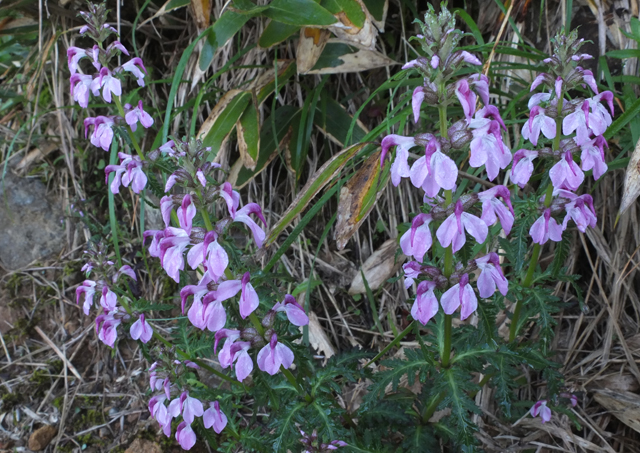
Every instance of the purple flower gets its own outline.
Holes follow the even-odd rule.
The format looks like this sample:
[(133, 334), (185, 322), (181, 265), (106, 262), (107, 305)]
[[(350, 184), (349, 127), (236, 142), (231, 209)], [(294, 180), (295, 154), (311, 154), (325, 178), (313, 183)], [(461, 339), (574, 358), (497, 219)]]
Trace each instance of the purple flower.
[(545, 423), (551, 420), (551, 416), (552, 414), (550, 408), (546, 406), (547, 400), (540, 400), (534, 404), (530, 411), (531, 416), (534, 417), (540, 416), (542, 423)]
[(415, 261), (411, 261), (403, 265), (403, 270), (405, 274), (404, 284), (407, 289), (412, 285), (415, 279), (419, 277), (422, 268), (421, 264)]
[(171, 421), (172, 417), (168, 414), (167, 408), (164, 404), (164, 402), (167, 398), (163, 395), (157, 395), (150, 399), (149, 404), (149, 411), (152, 417), (156, 419), (156, 420), (163, 429), (164, 433), (168, 438), (171, 434)]
[(582, 151), (581, 156), (581, 166), (582, 170), (587, 171), (593, 169), (593, 176), (596, 181), (598, 179), (607, 171), (608, 167), (605, 161), (604, 147), (609, 147), (603, 136), (598, 136), (593, 139), (586, 142), (581, 146)]
[[(497, 109), (493, 106), (488, 106), (478, 111), (474, 119), (470, 121), (469, 126), (472, 130), (473, 139), (470, 144), (470, 148), (471, 152), (469, 162), (470, 166), (477, 168), (484, 164), (490, 181), (496, 178), (500, 170), (506, 168), (511, 161), (512, 157), (510, 150), (502, 141), (501, 132), (502, 120), (498, 114)], [(486, 116), (495, 116), (497, 119), (491, 119)]]
[(433, 291), (436, 286), (435, 282), (427, 281), (423, 281), (418, 285), (416, 298), (411, 310), (412, 317), (417, 320), (423, 325), (427, 324), (429, 320), (437, 314), (439, 307), (438, 301)]
[(220, 410), (219, 401), (214, 402), (210, 403), (210, 408), (205, 411), (203, 417), (203, 422), (206, 429), (213, 427), (214, 431), (218, 434), (226, 427), (227, 423), (227, 418), (225, 414)]
[(190, 397), (188, 392), (184, 391), (179, 397), (172, 400), (168, 407), (168, 411), (171, 416), (175, 418), (181, 415), (186, 423), (191, 424), (195, 417), (203, 416), (203, 407), (201, 402), (196, 398)]
[(460, 53), (464, 61), (470, 64), (477, 65), (482, 65), (482, 63), (477, 57), (470, 53), (466, 51), (461, 51)]
[(578, 66), (577, 65), (576, 69), (582, 72), (582, 77), (584, 82), (597, 94), (598, 94), (599, 90), (598, 92), (597, 84), (592, 71), (583, 69), (582, 67)]
[(76, 102), (83, 108), (87, 108), (88, 106), (90, 95), (90, 87), (93, 80), (92, 75), (77, 74), (73, 74), (70, 79), (71, 95)]
[(184, 450), (190, 450), (194, 446), (196, 441), (196, 437), (195, 433), (189, 424), (184, 421), (178, 425), (175, 438)]
[(110, 312), (116, 309), (117, 303), (117, 295), (106, 286), (103, 286), (102, 290), (102, 294), (100, 299), (100, 303), (104, 310)]
[(235, 364), (236, 377), (240, 383), (253, 371), (253, 362), (247, 351), (251, 346), (251, 342), (234, 342), (230, 348), (231, 361), (236, 363)]
[(239, 303), (240, 315), (244, 319), (252, 313), (258, 308), (259, 304), (259, 299), (257, 294), (255, 290), (249, 281), (250, 279), (250, 273), (246, 272), (243, 276), (242, 281), (242, 288), (241, 295)]
[(130, 127), (132, 131), (136, 131), (138, 121), (146, 128), (150, 127), (154, 124), (154, 120), (148, 113), (143, 110), (143, 104), (140, 99), (138, 106), (128, 111), (125, 116), (125, 120)]
[(158, 258), (161, 256), (160, 243), (163, 238), (165, 234), (165, 230), (146, 230), (143, 234), (143, 242), (150, 236), (152, 237), (152, 241), (149, 247), (149, 252), (150, 256)]
[(432, 244), (432, 239), (429, 224), (432, 219), (430, 215), (422, 213), (413, 218), (411, 228), (400, 238), (400, 245), (405, 255), (414, 257), (417, 261), (422, 262), (425, 254), (430, 248)]
[[(207, 265), (207, 272), (211, 279), (216, 282), (223, 276), (229, 263), (229, 258), (225, 249), (221, 246), (217, 240), (218, 234), (214, 231), (209, 231), (205, 236), (202, 248), (204, 253), (200, 254), (195, 252), (199, 250), (196, 245), (189, 254), (193, 253), (200, 257), (202, 260), (206, 259)], [(200, 264), (198, 258), (194, 258), (193, 262), (191, 262), (193, 269), (198, 266), (193, 266), (193, 264)]]
[(472, 87), (480, 97), (484, 105), (488, 106), (490, 101), (489, 94), (489, 81), (488, 77), (481, 73), (473, 74), (467, 78)]
[(79, 304), (81, 295), (84, 294), (84, 298), (83, 309), (85, 315), (89, 315), (90, 309), (93, 304), (93, 300), (96, 288), (96, 282), (91, 280), (84, 280), (81, 285), (76, 288), (76, 303)]
[(114, 122), (111, 118), (104, 116), (98, 116), (97, 118), (89, 117), (84, 120), (85, 134), (85, 138), (86, 138), (89, 126), (93, 124), (94, 128), (90, 138), (91, 143), (95, 146), (100, 147), (106, 151), (109, 151), (114, 134), (112, 128), (114, 126)]
[(425, 97), (424, 87), (419, 86), (414, 89), (412, 96), (412, 108), (414, 116), (414, 123), (417, 123), (419, 119), (421, 105)]
[(99, 95), (100, 88), (102, 88), (102, 97), (107, 103), (111, 103), (112, 95), (119, 96), (122, 94), (121, 81), (117, 78), (112, 76), (112, 74), (107, 67), (103, 67), (100, 71), (99, 76), (92, 80), (91, 87), (94, 97)]
[(456, 311), (458, 307), (462, 307), (460, 316), (461, 320), (465, 320), (469, 316), (477, 310), (477, 299), (472, 287), (469, 284), (468, 274), (463, 274), (460, 278), (460, 282), (453, 286), (444, 293), (441, 298), (441, 303), (445, 314), (450, 315)]
[(557, 189), (563, 189), (576, 190), (582, 183), (584, 179), (584, 173), (574, 161), (571, 152), (566, 152), (562, 158), (549, 170), (549, 175), (554, 187)]
[(543, 215), (537, 219), (531, 227), (529, 233), (534, 243), (542, 244), (546, 243), (550, 238), (553, 241), (558, 242), (562, 240), (562, 235), (563, 229), (561, 225), (558, 225), (555, 219), (551, 217), (551, 213), (550, 209), (545, 209)]
[(87, 50), (72, 46), (67, 49), (68, 65), (71, 75), (77, 74), (76, 73), (78, 69), (78, 64), (79, 60), (83, 58), (88, 56), (86, 51)]
[(184, 229), (190, 235), (192, 228), (192, 221), (196, 214), (196, 208), (194, 203), (190, 194), (186, 194), (183, 198), (181, 206), (177, 208), (176, 212), (179, 223), (182, 229)]
[(117, 312), (115, 309), (113, 312), (102, 314), (97, 317), (95, 321), (98, 338), (106, 345), (112, 348), (117, 337), (117, 326), (121, 323), (121, 319), (114, 316)]
[(117, 282), (121, 275), (125, 275), (134, 280), (137, 281), (137, 278), (135, 273), (131, 266), (125, 264), (125, 265), (121, 266), (119, 270), (116, 272), (112, 278), (112, 280), (115, 284)]
[(477, 280), (477, 287), (481, 298), (486, 298), (491, 297), (495, 292), (496, 286), (502, 295), (506, 296), (508, 292), (508, 282), (501, 269), (498, 255), (494, 251), (483, 257), (476, 259), (475, 262), (481, 272)]
[(134, 322), (130, 329), (130, 334), (132, 339), (136, 340), (140, 339), (143, 343), (147, 343), (151, 338), (153, 334), (153, 330), (149, 324), (145, 319), (144, 314), (141, 314), (138, 320)]
[[(194, 296), (194, 303), (201, 303), (202, 299), (209, 291), (207, 284), (201, 284), (199, 285), (188, 285), (182, 288), (180, 292), (181, 300), (181, 306), (182, 314), (184, 314), (184, 309), (186, 301), (189, 296)], [(207, 274), (204, 275), (207, 277)]]
[(255, 214), (260, 219), (266, 228), (266, 221), (258, 204), (254, 203), (249, 203), (236, 212), (234, 219), (233, 217), (234, 222), (240, 222), (245, 224), (251, 231), (255, 242), (258, 248), (261, 248), (266, 235), (262, 228), (248, 215)]
[(293, 364), (294, 356), (290, 348), (277, 341), (277, 335), (273, 333), (269, 343), (260, 350), (257, 356), (257, 360), (260, 370), (267, 372), (271, 375), (275, 375), (279, 370), (282, 365), (286, 370)]
[(220, 364), (223, 369), (229, 367), (233, 362), (233, 356), (231, 353), (231, 347), (235, 341), (239, 338), (241, 333), (239, 330), (227, 329), (220, 329), (215, 333), (214, 353), (216, 353), (218, 344), (220, 340), (225, 339), (226, 340), (221, 350), (218, 354), (218, 360)]
[(463, 109), (464, 114), (468, 122), (471, 120), (475, 111), (476, 100), (477, 98), (476, 94), (471, 90), (469, 83), (467, 79), (463, 78), (456, 82), (455, 87), (455, 93)]
[(184, 229), (169, 227), (165, 229), (164, 237), (160, 243), (160, 254), (161, 264), (169, 276), (179, 283), (179, 271), (184, 269), (184, 261), (183, 252), (190, 243), (189, 235)]
[(232, 219), (235, 218), (236, 212), (239, 206), (240, 200), (240, 196), (238, 192), (233, 190), (232, 185), (228, 182), (226, 182), (220, 186), (217, 193), (224, 199), (227, 205), (228, 211)]
[[(489, 226), (493, 225), (499, 218), (502, 228), (507, 236), (510, 232), (514, 222), (514, 213), (510, 199), (511, 194), (508, 188), (502, 185), (497, 185), (492, 188), (478, 194), (478, 198), (482, 203), (482, 212), (481, 219)], [(497, 197), (501, 197), (505, 204), (499, 201)]]
[(304, 326), (309, 323), (309, 319), (304, 310), (302, 306), (300, 306), (296, 300), (292, 295), (286, 294), (283, 302), (279, 302), (274, 305), (272, 309), (275, 312), (285, 312), (289, 321), (296, 326)]
[(147, 71), (146, 70), (141, 59), (136, 57), (121, 65), (123, 70), (131, 73), (137, 80), (138, 85), (141, 87), (145, 87), (144, 81), (144, 77)]
[(524, 138), (529, 140), (536, 147), (540, 131), (548, 139), (553, 139), (556, 135), (556, 123), (554, 119), (545, 115), (544, 109), (536, 105), (531, 109), (529, 119), (523, 126), (522, 130), (522, 134)]
[(410, 148), (416, 146), (414, 138), (392, 134), (385, 137), (382, 141), (381, 164), (381, 168), (384, 164), (384, 160), (389, 150), (392, 146), (397, 146), (395, 158), (390, 171), (392, 183), (396, 186), (400, 183), (401, 178), (410, 177), (410, 171), (408, 163), (408, 152)]
[(452, 190), (455, 186), (458, 174), (458, 170), (455, 162), (441, 151), (440, 142), (433, 137), (426, 146), (425, 155), (416, 160), (412, 166), (409, 174), (412, 184), (416, 187), (422, 187), (429, 197), (435, 197), (441, 189), (448, 190)]
[(436, 235), (441, 245), (445, 248), (452, 244), (452, 250), (454, 253), (461, 249), (466, 241), (465, 230), (481, 244), (485, 241), (488, 234), (488, 228), (485, 222), (479, 218), (463, 211), (463, 206), (460, 200), (457, 200), (455, 208), (455, 212), (448, 217), (440, 226), (437, 231)]
[(562, 230), (566, 229), (569, 220), (573, 220), (578, 230), (585, 234), (587, 227), (596, 228), (597, 220), (592, 198), (589, 194), (585, 194), (578, 196), (570, 192), (562, 190), (557, 193), (563, 197), (570, 199), (571, 201), (565, 205), (566, 216), (565, 217), (562, 224)]
[(511, 177), (512, 181), (522, 188), (527, 184), (533, 172), (534, 167), (533, 164), (533, 160), (538, 157), (538, 152), (522, 149), (516, 152), (513, 158), (513, 163)]
[(106, 178), (105, 183), (108, 184), (108, 179), (111, 172), (115, 172), (115, 176), (110, 186), (110, 190), (115, 194), (119, 193), (120, 184), (127, 188), (131, 184), (132, 190), (136, 193), (140, 193), (145, 187), (148, 179), (143, 170), (143, 163), (138, 156), (133, 156), (123, 153), (118, 153), (121, 162), (120, 165), (108, 165), (105, 169)]

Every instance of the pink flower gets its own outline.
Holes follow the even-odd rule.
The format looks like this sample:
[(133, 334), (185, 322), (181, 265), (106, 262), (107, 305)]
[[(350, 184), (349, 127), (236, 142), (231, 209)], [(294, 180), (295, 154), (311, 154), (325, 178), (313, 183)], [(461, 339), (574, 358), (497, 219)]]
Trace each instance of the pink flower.
[(279, 370), (282, 365), (286, 370), (293, 364), (294, 356), (290, 348), (277, 341), (277, 336), (274, 332), (269, 343), (259, 351), (257, 358), (258, 365), (261, 370), (266, 372), (274, 376)]
[(227, 205), (228, 211), (232, 219), (235, 218), (236, 212), (239, 206), (240, 200), (240, 196), (238, 192), (233, 190), (232, 185), (228, 182), (226, 182), (220, 186), (218, 193), (220, 197), (224, 199)]
[(141, 59), (136, 57), (123, 64), (122, 67), (123, 70), (131, 73), (137, 80), (138, 85), (141, 87), (145, 87), (144, 81), (144, 77), (146, 73), (146, 70)]
[(229, 367), (233, 362), (234, 357), (231, 353), (231, 347), (236, 340), (240, 337), (240, 331), (231, 329), (220, 329), (215, 333), (214, 353), (217, 352), (217, 347), (220, 340), (225, 339), (226, 340), (221, 350), (218, 354), (218, 360), (220, 364), (223, 369)]
[(83, 108), (87, 108), (88, 106), (90, 95), (90, 87), (93, 80), (92, 75), (77, 74), (73, 74), (70, 79), (71, 95), (76, 102)]
[(467, 79), (464, 78), (457, 81), (455, 85), (455, 93), (462, 107), (465, 116), (467, 121), (471, 121), (472, 118), (475, 111), (476, 100), (477, 98), (475, 93), (471, 89), (469, 83)]
[(125, 264), (126, 265), (121, 266), (112, 278), (113, 283), (116, 283), (120, 277), (120, 276), (125, 275), (132, 279), (133, 280), (137, 281), (137, 278), (135, 272), (130, 266)]
[(119, 96), (122, 94), (121, 81), (115, 77), (114, 78), (108, 68), (104, 67), (100, 70), (99, 76), (92, 81), (91, 88), (94, 96), (98, 96), (100, 88), (102, 88), (102, 97), (107, 103), (111, 103), (112, 95)]
[(182, 228), (190, 235), (192, 228), (192, 221), (196, 214), (196, 208), (194, 203), (190, 194), (186, 194), (182, 200), (181, 206), (177, 208), (176, 212), (179, 223)]
[(545, 423), (551, 420), (551, 416), (552, 414), (550, 408), (546, 406), (547, 400), (540, 400), (534, 404), (530, 411), (531, 416), (534, 417), (540, 416), (542, 423)]
[(581, 146), (582, 151), (581, 156), (581, 166), (582, 170), (587, 171), (593, 169), (593, 176), (596, 181), (598, 179), (607, 171), (608, 167), (605, 161), (604, 147), (609, 147), (603, 136), (598, 136), (593, 139), (586, 142)]
[(153, 330), (149, 324), (145, 319), (144, 314), (141, 314), (138, 320), (134, 322), (130, 329), (130, 334), (132, 339), (136, 340), (140, 339), (143, 343), (147, 343), (151, 338), (153, 334)]
[(181, 415), (186, 423), (191, 424), (195, 417), (203, 416), (203, 407), (201, 402), (196, 398), (190, 397), (188, 392), (184, 391), (179, 397), (172, 400), (168, 407), (168, 411), (171, 416), (175, 418)]
[(548, 139), (553, 139), (556, 135), (556, 123), (554, 119), (545, 115), (544, 110), (538, 106), (534, 106), (531, 110), (529, 120), (523, 125), (522, 132), (523, 137), (531, 142), (536, 147), (540, 131)]
[(463, 274), (460, 279), (460, 282), (453, 286), (444, 293), (441, 298), (441, 303), (445, 314), (450, 315), (456, 311), (458, 307), (462, 307), (460, 316), (461, 320), (465, 320), (469, 316), (477, 310), (477, 299), (472, 287), (469, 284), (468, 274)]
[(180, 228), (169, 227), (165, 229), (164, 237), (160, 243), (160, 254), (161, 264), (169, 276), (179, 283), (179, 271), (184, 269), (184, 259), (183, 254), (185, 249), (190, 243), (189, 235), (185, 230)]
[(516, 152), (513, 158), (513, 163), (511, 177), (512, 181), (522, 188), (527, 184), (533, 172), (534, 167), (533, 164), (533, 160), (538, 157), (538, 152), (522, 149)]
[(292, 295), (286, 294), (283, 302), (279, 302), (274, 305), (272, 309), (275, 312), (285, 312), (289, 321), (296, 326), (304, 326), (309, 323), (309, 319), (304, 310), (302, 306), (300, 306), (296, 300)]
[(125, 120), (130, 127), (132, 131), (136, 131), (138, 121), (146, 128), (150, 127), (154, 124), (154, 120), (148, 113), (143, 110), (143, 104), (140, 99), (138, 106), (128, 111), (125, 116)]
[(196, 441), (196, 437), (195, 433), (189, 424), (184, 421), (178, 425), (175, 438), (184, 450), (190, 450), (194, 446)]
[(84, 294), (84, 298), (83, 309), (85, 315), (89, 315), (90, 310), (92, 305), (96, 287), (96, 282), (91, 280), (85, 280), (81, 285), (76, 288), (76, 303), (79, 304), (81, 295)]
[(391, 178), (393, 185), (398, 186), (402, 178), (409, 177), (410, 173), (408, 162), (408, 152), (410, 148), (416, 146), (414, 138), (392, 134), (385, 137), (382, 141), (381, 145), (382, 149), (381, 156), (381, 168), (384, 164), (384, 160), (389, 150), (392, 146), (397, 146), (396, 152), (396, 156), (390, 170)]
[(592, 198), (589, 194), (585, 194), (578, 196), (562, 189), (560, 192), (559, 190), (559, 195), (570, 199), (571, 201), (565, 205), (566, 216), (565, 217), (562, 224), (562, 230), (566, 229), (569, 219), (573, 220), (578, 230), (585, 234), (587, 227), (596, 228), (597, 220)]
[(485, 298), (491, 297), (495, 292), (496, 286), (502, 295), (506, 296), (508, 292), (508, 282), (501, 269), (498, 255), (492, 251), (491, 253), (475, 260), (475, 262), (481, 272), (477, 281), (477, 285), (480, 297)]
[(84, 120), (85, 132), (85, 139), (87, 135), (89, 125), (95, 126), (90, 138), (91, 143), (95, 146), (100, 147), (106, 151), (109, 151), (114, 134), (112, 128), (114, 126), (114, 122), (111, 118), (103, 116), (96, 117), (89, 117)]
[(117, 295), (106, 286), (102, 287), (102, 295), (100, 299), (100, 303), (104, 310), (110, 312), (116, 309), (117, 303)]
[(218, 400), (210, 404), (210, 408), (205, 411), (203, 416), (203, 420), (205, 428), (209, 428), (213, 427), (214, 431), (218, 434), (226, 427), (227, 423), (227, 418), (225, 414), (221, 411)]
[[(473, 138), (470, 144), (470, 148), (471, 152), (469, 162), (470, 166), (477, 168), (484, 165), (490, 180), (495, 179), (501, 169), (505, 169), (511, 161), (512, 157), (510, 150), (502, 141), (501, 132), (502, 120), (499, 115), (495, 106), (487, 106), (477, 112), (475, 118), (468, 124), (472, 130)], [(497, 119), (490, 119), (489, 116), (493, 116)]]
[(114, 316), (117, 312), (117, 310), (112, 311), (112, 312), (99, 315), (95, 320), (98, 337), (104, 344), (112, 348), (117, 337), (117, 326), (121, 323), (121, 319)]
[(236, 377), (240, 383), (253, 371), (253, 362), (247, 351), (251, 346), (251, 342), (236, 342), (231, 345), (230, 349), (231, 361), (236, 363), (235, 366)]
[(455, 186), (458, 174), (458, 170), (454, 161), (449, 157), (442, 153), (440, 144), (438, 140), (434, 138), (427, 143), (425, 155), (416, 160), (412, 166), (409, 174), (412, 184), (416, 187), (422, 187), (429, 197), (435, 197), (441, 189), (448, 190), (452, 190)]
[(118, 153), (121, 162), (120, 165), (109, 165), (105, 167), (105, 173), (106, 177), (105, 184), (108, 184), (108, 179), (111, 172), (115, 172), (115, 176), (110, 186), (111, 192), (115, 194), (119, 193), (120, 184), (127, 188), (131, 184), (132, 190), (136, 193), (140, 193), (145, 187), (148, 179), (143, 170), (143, 163), (138, 156), (133, 156), (123, 153)]
[(425, 96), (424, 87), (419, 86), (414, 89), (412, 96), (412, 107), (414, 118), (414, 123), (417, 123), (419, 119), (421, 106)]
[(252, 313), (258, 308), (259, 304), (259, 299), (257, 294), (255, 290), (249, 281), (250, 279), (250, 273), (246, 272), (243, 276), (242, 281), (242, 290), (240, 299), (239, 303), (240, 315), (244, 319)]
[(549, 175), (554, 187), (557, 189), (562, 189), (577, 190), (584, 180), (584, 173), (574, 161), (571, 152), (566, 152), (562, 158), (549, 170)]
[(427, 281), (423, 281), (418, 285), (416, 298), (411, 310), (411, 314), (413, 318), (419, 321), (422, 325), (426, 325), (430, 319), (434, 317), (437, 314), (439, 307), (438, 301), (433, 291), (436, 286), (435, 282)]
[[(499, 218), (502, 228), (507, 236), (510, 232), (514, 222), (514, 213), (510, 199), (511, 194), (508, 188), (502, 185), (497, 185), (492, 188), (478, 194), (478, 198), (482, 203), (482, 212), (481, 219), (489, 226), (494, 225)], [(500, 202), (497, 197), (501, 197), (504, 203)]]
[(156, 420), (163, 429), (164, 433), (168, 438), (171, 434), (171, 423), (172, 417), (168, 414), (167, 408), (164, 404), (164, 402), (167, 398), (163, 395), (157, 395), (152, 398), (149, 402), (149, 411), (152, 417), (156, 419)]
[(583, 69), (582, 67), (578, 66), (577, 65), (576, 70), (581, 70), (583, 80), (597, 95), (599, 91), (598, 92), (597, 84), (592, 71)]
[(251, 231), (257, 247), (261, 248), (266, 235), (262, 228), (248, 215), (255, 214), (260, 219), (265, 227), (267, 225), (259, 205), (255, 203), (249, 203), (236, 212), (234, 219), (233, 217), (234, 222), (240, 222), (245, 224)]
[(488, 228), (485, 222), (479, 218), (469, 213), (463, 212), (463, 206), (460, 200), (457, 200), (455, 208), (455, 212), (448, 217), (440, 226), (437, 231), (436, 235), (441, 245), (445, 248), (452, 244), (452, 250), (454, 253), (461, 249), (466, 242), (465, 229), (479, 243), (484, 243), (488, 234)]
[(150, 236), (152, 237), (152, 241), (149, 247), (149, 253), (151, 257), (159, 258), (161, 254), (160, 245), (161, 240), (164, 238), (165, 230), (146, 230), (143, 234), (143, 242)]
[(71, 75), (75, 75), (78, 69), (78, 64), (79, 60), (83, 58), (88, 56), (86, 51), (87, 50), (72, 46), (67, 49), (68, 65)]
[[(204, 252), (201, 256), (203, 260), (207, 259), (207, 272), (211, 279), (216, 282), (223, 276), (229, 263), (229, 258), (225, 249), (221, 246), (217, 240), (217, 233), (214, 231), (210, 231), (205, 236), (203, 244), (203, 248)], [(193, 264), (197, 263), (197, 258), (194, 258)]]
[[(194, 304), (197, 303), (202, 304), (202, 299), (209, 291), (207, 284), (201, 284), (199, 285), (188, 285), (182, 288), (180, 292), (181, 300), (181, 307), (183, 315), (186, 301), (189, 296), (194, 296)], [(204, 275), (207, 276), (207, 274)]]
[(430, 248), (432, 244), (432, 239), (429, 224), (432, 219), (432, 217), (428, 214), (421, 213), (414, 217), (411, 227), (400, 239), (400, 245), (405, 255), (414, 257), (417, 261), (422, 262), (425, 254)]
[(562, 226), (557, 224), (556, 220), (552, 218), (550, 209), (546, 209), (541, 217), (538, 218), (531, 227), (529, 233), (534, 243), (542, 244), (546, 243), (550, 238), (553, 241), (558, 242), (562, 240), (562, 234), (563, 230)]
[(416, 278), (418, 278), (421, 273), (422, 266), (417, 261), (411, 261), (403, 265), (403, 270), (405, 274), (404, 285), (407, 289), (411, 286)]

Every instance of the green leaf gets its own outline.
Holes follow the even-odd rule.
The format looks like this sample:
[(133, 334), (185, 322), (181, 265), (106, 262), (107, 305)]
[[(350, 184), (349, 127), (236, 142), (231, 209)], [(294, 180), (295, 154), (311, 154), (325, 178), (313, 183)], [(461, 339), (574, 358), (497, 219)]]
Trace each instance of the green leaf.
[(622, 49), (620, 50), (614, 50), (607, 52), (606, 56), (613, 58), (625, 59), (630, 58), (636, 58), (640, 57), (640, 50), (636, 49)]
[(361, 6), (356, 0), (336, 0), (341, 9), (345, 14), (351, 23), (359, 29), (363, 27), (366, 19), (366, 15)]
[(384, 17), (385, 4), (386, 4), (388, 0), (362, 0), (369, 12), (373, 17), (377, 21), (382, 21)]
[(222, 47), (229, 40), (233, 37), (252, 16), (239, 14), (230, 10), (226, 10), (218, 20), (212, 25), (200, 54), (199, 63), (200, 70), (205, 71), (210, 65), (218, 48)]
[(285, 40), (295, 33), (299, 31), (301, 27), (296, 25), (286, 24), (275, 20), (271, 20), (261, 35), (258, 42), (259, 46), (263, 48), (268, 48)]
[(190, 4), (190, 0), (169, 0), (164, 6), (164, 8), (166, 12), (182, 7), (187, 6)]
[(240, 151), (241, 157), (244, 161), (247, 168), (255, 168), (257, 161), (260, 142), (260, 134), (259, 113), (254, 103), (250, 101), (249, 105), (240, 117), (237, 130), (238, 134), (238, 146)]
[(219, 115), (215, 119), (208, 132), (203, 139), (204, 146), (211, 147), (213, 153), (217, 153), (221, 145), (229, 135), (251, 100), (251, 93), (245, 92), (241, 92), (234, 97)]
[[(353, 118), (344, 108), (339, 102), (332, 98), (324, 99), (323, 106), (325, 110), (319, 112), (315, 115), (314, 122), (322, 131), (343, 146), (347, 145), (346, 141)], [(367, 133), (356, 121), (349, 144), (358, 143), (363, 140)], [(318, 105), (317, 109), (322, 108)]]
[(312, 0), (274, 0), (269, 4), (267, 9), (263, 13), (263, 15), (277, 21), (287, 24), (299, 26), (327, 26), (336, 23), (336, 18), (327, 10)]
[(611, 124), (607, 130), (604, 135), (607, 140), (609, 140), (613, 137), (627, 124), (640, 113), (640, 99), (637, 99), (630, 107)]
[(464, 10), (459, 8), (454, 10), (456, 14), (460, 16), (467, 25), (471, 31), (477, 43), (481, 45), (485, 44), (482, 34), (479, 29), (476, 23), (470, 15)]
[[(289, 59), (289, 62), (282, 64), (282, 63), (278, 65), (278, 86), (282, 87), (289, 78), (296, 73), (296, 66), (295, 61)], [(275, 75), (272, 80), (260, 88), (259, 92), (257, 94), (257, 99), (258, 105), (262, 104), (266, 98), (272, 94), (275, 89)]]
[(322, 53), (318, 59), (312, 70), (315, 70), (330, 67), (337, 67), (345, 63), (340, 57), (349, 54), (357, 53), (360, 49), (354, 46), (351, 46), (345, 43), (331, 42), (333, 43), (327, 43)]

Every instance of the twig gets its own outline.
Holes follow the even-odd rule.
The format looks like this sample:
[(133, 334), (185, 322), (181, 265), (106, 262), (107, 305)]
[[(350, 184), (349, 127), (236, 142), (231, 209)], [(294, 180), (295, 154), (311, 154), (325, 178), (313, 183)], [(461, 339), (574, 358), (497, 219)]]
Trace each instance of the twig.
[(80, 374), (76, 369), (69, 361), (65, 355), (48, 337), (37, 325), (35, 329), (47, 344), (63, 361), (68, 369), (82, 382), (84, 383), (84, 381)]

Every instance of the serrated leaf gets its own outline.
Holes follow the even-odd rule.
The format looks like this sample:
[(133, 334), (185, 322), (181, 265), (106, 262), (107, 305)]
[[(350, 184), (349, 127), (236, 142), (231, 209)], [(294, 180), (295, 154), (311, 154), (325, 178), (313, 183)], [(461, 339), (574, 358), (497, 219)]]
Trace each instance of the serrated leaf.
[(287, 24), (275, 20), (271, 20), (265, 28), (258, 41), (259, 46), (263, 48), (268, 48), (285, 40), (300, 30), (300, 26)]
[(326, 26), (334, 24), (336, 20), (332, 14), (313, 0), (273, 0), (262, 14), (265, 16), (283, 23), (298, 26)]
[(328, 161), (310, 177), (308, 181), (293, 201), (278, 223), (272, 229), (265, 242), (267, 246), (275, 241), (279, 235), (298, 215), (302, 213), (308, 204), (323, 187), (328, 184), (349, 160), (367, 144), (356, 144), (345, 149), (333, 157)]
[(258, 157), (260, 142), (260, 128), (259, 113), (254, 102), (250, 102), (248, 106), (239, 119), (236, 126), (238, 139), (238, 146), (241, 158), (245, 167), (251, 170), (255, 169)]
[(199, 57), (199, 67), (201, 71), (205, 71), (210, 65), (218, 49), (226, 44), (242, 27), (252, 16), (240, 14), (227, 9), (213, 25), (208, 33)]

